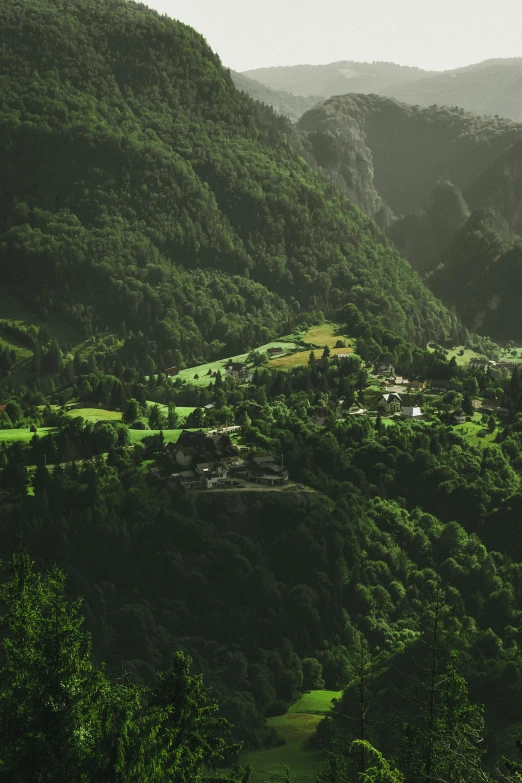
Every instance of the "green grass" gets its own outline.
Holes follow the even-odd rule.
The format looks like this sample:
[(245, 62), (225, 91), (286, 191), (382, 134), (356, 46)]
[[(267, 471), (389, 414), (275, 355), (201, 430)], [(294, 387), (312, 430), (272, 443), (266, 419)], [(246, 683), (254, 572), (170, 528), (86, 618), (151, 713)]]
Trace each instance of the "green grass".
[(88, 421), (94, 422), (110, 420), (115, 421), (121, 421), (122, 417), (122, 413), (118, 411), (112, 411), (104, 409), (85, 407), (83, 408), (75, 408), (68, 411), (66, 415), (73, 418), (77, 417), (81, 417)]
[(475, 446), (485, 448), (495, 441), (500, 430), (497, 425), (493, 431), (488, 431), (483, 437), (479, 437), (479, 433), (487, 429), (487, 425), (482, 422), (482, 414), (474, 414), (472, 422), (465, 422), (461, 424), (454, 425), (453, 429), (469, 441)]
[[(482, 356), (475, 351), (465, 348), (465, 346), (459, 345), (447, 350), (445, 357), (449, 362), (453, 356), (454, 357), (458, 366), (463, 366), (469, 364), (470, 360), (474, 358), (479, 358)], [(435, 349), (431, 348), (427, 345), (426, 347), (429, 352), (434, 352)], [(460, 350), (463, 350), (463, 354), (459, 355)]]
[[(241, 354), (218, 360), (180, 371), (175, 377), (183, 380), (192, 385), (199, 386), (205, 386), (214, 381), (212, 377), (208, 375), (208, 371), (216, 372), (220, 371), (224, 378), (225, 375), (225, 367), (230, 361), (246, 363), (248, 353)], [(298, 346), (289, 336), (288, 340), (283, 339), (270, 342), (256, 348), (260, 353), (266, 352), (271, 347), (282, 347), (286, 350), (296, 350)], [(193, 378), (196, 374), (200, 377), (197, 379)]]
[[(18, 441), (29, 442), (34, 437), (34, 433), (30, 432), (29, 428), (20, 428), (22, 429), (0, 430), (0, 442), (11, 442)], [(56, 428), (51, 428), (38, 428), (36, 435), (40, 437), (56, 431)]]
[(302, 695), (300, 699), (293, 705), (289, 709), (288, 713), (301, 713), (310, 710), (328, 711), (332, 708), (331, 699), (339, 699), (342, 695), (342, 691), (320, 690), (314, 690)]
[(328, 711), (331, 707), (331, 699), (341, 697), (341, 691), (312, 691), (303, 695), (299, 701), (291, 707), (287, 714), (267, 719), (267, 725), (276, 730), (285, 741), (281, 746), (258, 751), (249, 751), (240, 755), (240, 763), (244, 766), (251, 764), (253, 768), (251, 783), (264, 783), (282, 777), (285, 764), (290, 767), (292, 778), (298, 783), (313, 783), (322, 759), (321, 754), (318, 750), (310, 748), (308, 744), (323, 716), (314, 714), (307, 714), (304, 710), (315, 710)]
[[(130, 441), (131, 445), (142, 441), (146, 437), (159, 434), (160, 430), (139, 430), (129, 429)], [(179, 436), (183, 430), (181, 429), (176, 429), (174, 430), (163, 430), (163, 434), (165, 443), (175, 442), (178, 440)], [(188, 431), (199, 431), (195, 429), (191, 429)]]
[[(180, 418), (179, 422), (182, 426), (188, 417), (196, 408), (192, 406), (176, 406), (175, 409), (176, 412)], [(146, 401), (147, 406), (152, 406), (157, 404), (161, 412), (165, 415), (167, 415), (168, 409), (168, 405), (160, 403), (156, 403), (150, 400)]]

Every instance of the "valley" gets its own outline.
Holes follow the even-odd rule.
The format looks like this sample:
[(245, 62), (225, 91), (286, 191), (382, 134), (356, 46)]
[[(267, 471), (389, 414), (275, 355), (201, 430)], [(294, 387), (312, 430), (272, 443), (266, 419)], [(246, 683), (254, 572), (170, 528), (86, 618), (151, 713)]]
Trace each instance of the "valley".
[[(522, 723), (522, 474), (521, 168), (520, 59), (493, 60), (443, 73), (376, 60), (231, 72), (196, 28), (130, 0), (0, 0), (0, 272), (0, 778), (10, 783), (392, 783), (521, 783), (518, 734)], [(223, 11), (224, 26), (242, 42), (244, 34)]]

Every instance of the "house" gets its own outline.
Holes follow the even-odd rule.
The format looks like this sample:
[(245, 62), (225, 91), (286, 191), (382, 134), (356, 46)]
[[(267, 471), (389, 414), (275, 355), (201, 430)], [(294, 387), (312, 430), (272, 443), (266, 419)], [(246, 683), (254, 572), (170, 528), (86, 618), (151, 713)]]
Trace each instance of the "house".
[(402, 401), (400, 396), (396, 393), (387, 393), (381, 395), (380, 400), (384, 405), (387, 412), (400, 412), (402, 405)]
[(178, 374), (180, 369), (176, 366), (174, 366), (164, 369), (164, 373), (168, 376), (174, 376)]
[(387, 362), (383, 362), (381, 361), (376, 364), (375, 368), (375, 372), (378, 374), (393, 377), (395, 376), (395, 371), (394, 366)]
[(479, 399), (474, 398), (473, 400), (472, 398), (472, 406), (474, 410), (479, 410), (482, 406), (482, 401)]
[(211, 410), (215, 408), (216, 407), (216, 403), (214, 401), (203, 406), (203, 409), (206, 410)]
[(201, 480), (199, 476), (192, 470), (186, 470), (188, 471), (183, 471), (177, 474), (172, 475), (171, 479), (177, 482), (185, 489), (195, 489), (201, 487)]
[(475, 357), (471, 359), (469, 363), (470, 367), (472, 367), (478, 369), (486, 369), (490, 362), (489, 360)]
[(460, 424), (466, 422), (466, 415), (464, 411), (460, 409), (458, 409), (452, 412), (452, 422), (455, 424)]
[(254, 482), (260, 484), (273, 486), (285, 484), (288, 480), (288, 471), (284, 466), (276, 463), (272, 455), (253, 455), (251, 459), (251, 471), (249, 475), (249, 479)]
[(352, 355), (348, 353), (334, 353), (334, 357), (340, 360), (347, 359), (347, 358)]
[(267, 353), (270, 359), (271, 358), (275, 356), (279, 356), (284, 354), (284, 351), (282, 347), (270, 347), (272, 348), (268, 348)]
[(196, 465), (195, 473), (198, 475), (203, 486), (208, 489), (214, 487), (223, 482), (226, 481), (228, 475), (226, 466), (220, 462), (204, 462)]
[(417, 418), (422, 416), (422, 411), (420, 407), (416, 406), (406, 406), (402, 408), (402, 416), (405, 418)]
[(238, 455), (227, 457), (221, 458), (221, 462), (226, 468), (229, 476), (245, 476), (249, 468), (249, 464), (246, 459)]
[(419, 378), (415, 379), (409, 380), (407, 385), (408, 389), (421, 390), (427, 387), (427, 381), (424, 379)]
[(247, 382), (251, 380), (252, 376), (249, 371), (247, 365), (237, 362), (231, 362), (225, 366), (226, 377), (232, 377), (241, 382)]

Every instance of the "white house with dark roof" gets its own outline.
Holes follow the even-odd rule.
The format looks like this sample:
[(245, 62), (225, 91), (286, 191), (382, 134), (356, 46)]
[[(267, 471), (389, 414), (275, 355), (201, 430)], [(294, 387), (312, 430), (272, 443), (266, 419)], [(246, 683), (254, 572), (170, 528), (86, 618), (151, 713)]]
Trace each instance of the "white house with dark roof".
[(420, 407), (416, 406), (406, 406), (402, 408), (402, 416), (405, 418), (417, 418), (422, 416), (422, 411)]

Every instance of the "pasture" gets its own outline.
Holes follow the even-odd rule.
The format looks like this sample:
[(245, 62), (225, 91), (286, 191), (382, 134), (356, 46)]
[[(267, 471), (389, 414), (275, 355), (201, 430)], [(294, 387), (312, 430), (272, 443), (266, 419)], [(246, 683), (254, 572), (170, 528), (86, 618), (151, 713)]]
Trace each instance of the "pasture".
[[(30, 428), (22, 428), (20, 429), (12, 429), (0, 430), (0, 442), (8, 443), (17, 441), (28, 442), (35, 436), (35, 433), (30, 432)], [(46, 427), (48, 428), (38, 428), (37, 437), (42, 437), (52, 432), (56, 432), (56, 428)]]
[(289, 766), (292, 778), (297, 783), (313, 783), (321, 762), (321, 752), (309, 746), (309, 741), (324, 716), (320, 714), (310, 714), (305, 710), (315, 710), (327, 713), (331, 707), (331, 699), (340, 697), (343, 692), (317, 690), (304, 694), (297, 703), (291, 706), (287, 714), (267, 719), (267, 726), (275, 729), (284, 740), (284, 744), (277, 747), (256, 751), (248, 751), (240, 755), (240, 763), (244, 766), (251, 764), (253, 768), (251, 783), (265, 783), (282, 777), (285, 765)]
[[(354, 352), (354, 348), (350, 343), (350, 339), (340, 334), (338, 325), (329, 322), (314, 326), (309, 329), (299, 333), (298, 338), (300, 342), (315, 346), (320, 346), (312, 351), (316, 360), (321, 359), (325, 344), (329, 347), (332, 353), (349, 354)], [(263, 366), (280, 370), (288, 370), (297, 367), (307, 366), (309, 361), (311, 350), (301, 348), (292, 354), (272, 359)], [(345, 342), (345, 347), (335, 348), (336, 343), (341, 340)]]
[(72, 418), (81, 417), (87, 421), (91, 422), (106, 421), (121, 421), (122, 417), (122, 413), (118, 411), (114, 411), (98, 408), (85, 407), (83, 408), (73, 408), (67, 411), (66, 415)]

